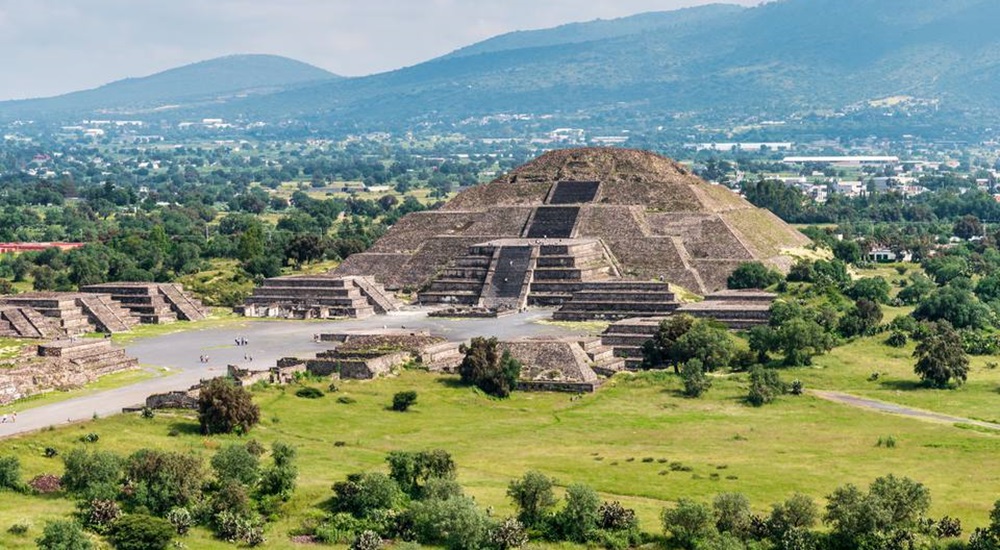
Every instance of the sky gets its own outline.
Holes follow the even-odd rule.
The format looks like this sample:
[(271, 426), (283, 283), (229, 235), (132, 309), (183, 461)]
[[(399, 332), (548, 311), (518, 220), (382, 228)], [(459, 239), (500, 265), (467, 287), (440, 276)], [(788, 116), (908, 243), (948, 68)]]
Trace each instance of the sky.
[(721, 1), (749, 6), (759, 4), (762, 0), (0, 0), (0, 100), (50, 96), (94, 87), (122, 78), (144, 76), (182, 65), (230, 54), (253, 53), (284, 55), (345, 76), (361, 76), (413, 65), (487, 38), (515, 30), (546, 28), (572, 22), (614, 18), (652, 11), (664, 11)]

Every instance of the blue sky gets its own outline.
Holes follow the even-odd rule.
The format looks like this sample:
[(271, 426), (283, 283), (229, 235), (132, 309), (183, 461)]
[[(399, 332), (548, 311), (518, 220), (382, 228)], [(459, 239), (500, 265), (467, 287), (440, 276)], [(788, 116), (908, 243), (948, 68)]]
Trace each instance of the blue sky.
[[(569, 22), (620, 17), (648, 11), (664, 11), (713, 2), (708, 0), (0, 0), (0, 100), (54, 95), (94, 87), (121, 78), (142, 76), (189, 63), (236, 53), (264, 53), (288, 56), (346, 76), (364, 75), (416, 64), (472, 43), (510, 31), (550, 27)], [(761, 0), (721, 0), (729, 4), (756, 5)]]

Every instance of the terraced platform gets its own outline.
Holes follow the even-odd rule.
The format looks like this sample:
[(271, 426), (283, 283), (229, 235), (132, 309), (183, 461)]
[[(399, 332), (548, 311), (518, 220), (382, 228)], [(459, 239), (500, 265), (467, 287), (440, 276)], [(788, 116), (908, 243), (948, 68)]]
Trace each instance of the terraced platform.
[(61, 292), (35, 292), (6, 296), (0, 302), (5, 305), (32, 309), (54, 321), (59, 327), (63, 335), (77, 335), (89, 332), (101, 332), (112, 333), (127, 332), (139, 322), (138, 318), (134, 317), (108, 294)]
[(266, 279), (263, 285), (256, 288), (244, 305), (234, 309), (237, 313), (250, 317), (271, 317), (297, 319), (362, 318), (397, 310), (402, 304), (371, 278), (320, 276), (288, 276)]
[(56, 389), (82, 386), (105, 375), (138, 367), (138, 360), (128, 356), (123, 348), (116, 347), (107, 339), (62, 339), (31, 347), (26, 354), (16, 358), (8, 368), (0, 369), (0, 404), (5, 404), (32, 395)]

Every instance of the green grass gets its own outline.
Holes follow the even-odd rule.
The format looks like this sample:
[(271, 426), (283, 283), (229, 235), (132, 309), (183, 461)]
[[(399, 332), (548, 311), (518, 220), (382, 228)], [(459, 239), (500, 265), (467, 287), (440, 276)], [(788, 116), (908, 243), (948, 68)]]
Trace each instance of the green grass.
[[(504, 492), (509, 481), (534, 468), (555, 477), (561, 486), (574, 482), (588, 483), (607, 498), (637, 509), (645, 531), (659, 532), (657, 514), (662, 507), (683, 496), (705, 501), (718, 491), (743, 491), (759, 511), (797, 491), (820, 498), (847, 482), (863, 485), (886, 473), (909, 476), (928, 485), (933, 495), (932, 514), (959, 516), (967, 530), (986, 524), (1000, 478), (1000, 436), (856, 409), (807, 396), (781, 398), (777, 403), (758, 409), (745, 406), (746, 375), (720, 376), (703, 400), (680, 398), (678, 378), (666, 373), (616, 377), (597, 393), (575, 401), (563, 393), (517, 393), (503, 401), (488, 398), (476, 391), (455, 385), (453, 378), (406, 370), (400, 377), (370, 382), (342, 381), (339, 392), (314, 401), (294, 397), (295, 388), (262, 390), (255, 395), (262, 408), (262, 423), (250, 435), (266, 444), (281, 439), (298, 447), (300, 460), (300, 486), (288, 507), (286, 517), (270, 527), (268, 548), (294, 548), (286, 536), (303, 515), (331, 496), (330, 485), (351, 472), (384, 468), (383, 457), (389, 450), (443, 448), (452, 453), (459, 466), (459, 480), (482, 506), (493, 506), (498, 516), (513, 512)], [(101, 435), (99, 448), (125, 453), (144, 447), (180, 450), (210, 457), (214, 449), (238, 438), (197, 436), (194, 416), (160, 414), (150, 421), (135, 415), (117, 416), (4, 441), (4, 450), (20, 456), (25, 477), (61, 471), (61, 461), (41, 456), (46, 445), (65, 452), (77, 445), (80, 434), (94, 431)], [(0, 547), (29, 548), (31, 544), (6, 533), (7, 526), (27, 516), (40, 526), (40, 518), (69, 513), (73, 507), (66, 501), (16, 496), (0, 509)], [(387, 410), (395, 392), (417, 390), (420, 402), (404, 415)], [(231, 548), (199, 531), (184, 543), (193, 548)], [(875, 447), (879, 438), (890, 435), (898, 442), (894, 449)], [(669, 471), (671, 461), (691, 467), (691, 472)], [(357, 401), (349, 406), (336, 401), (344, 394)], [(182, 435), (168, 437), (173, 428)]]
[(0, 338), (0, 360), (12, 359), (18, 356), (23, 348), (31, 344), (24, 339), (8, 338)]

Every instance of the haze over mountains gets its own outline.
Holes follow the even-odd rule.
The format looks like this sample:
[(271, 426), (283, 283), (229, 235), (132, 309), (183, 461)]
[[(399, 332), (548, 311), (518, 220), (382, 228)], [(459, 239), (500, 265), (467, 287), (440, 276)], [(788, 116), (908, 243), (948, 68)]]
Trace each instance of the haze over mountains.
[(553, 114), (568, 119), (602, 120), (608, 127), (669, 124), (681, 118), (687, 124), (747, 120), (821, 119), (837, 125), (852, 117), (894, 117), (900, 128), (987, 127), (1000, 110), (1000, 35), (992, 28), (1000, 18), (1000, 1), (982, 0), (785, 0), (752, 8), (714, 5), (502, 35), (412, 67), (366, 77), (344, 78), (284, 58), (237, 56), (191, 65), (142, 79), (122, 81), (93, 90), (49, 99), (0, 103), (0, 118), (136, 111), (175, 104), (156, 115), (168, 117), (221, 116), (269, 121), (293, 118), (326, 129), (402, 129), (425, 123), (449, 125), (468, 118), (503, 113)]

